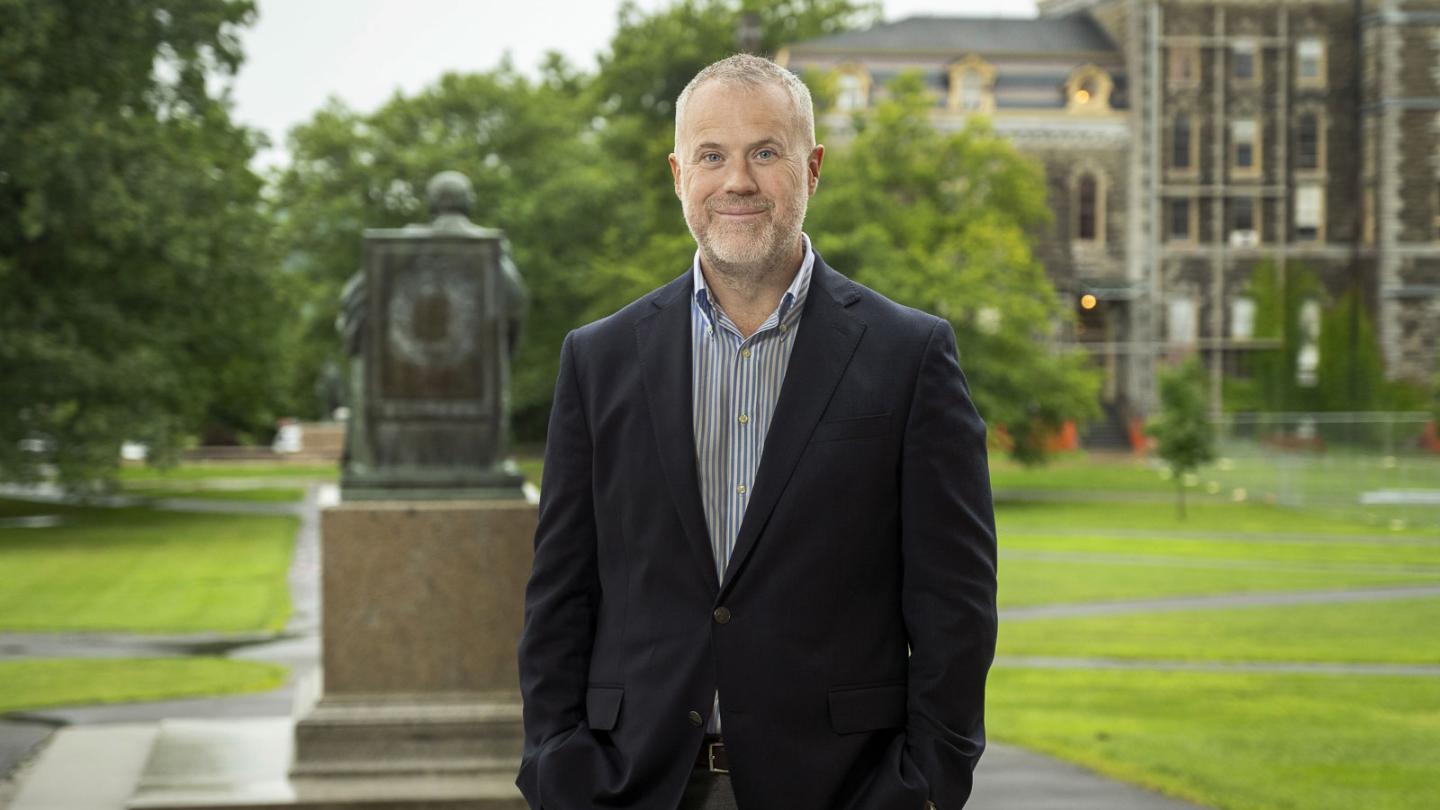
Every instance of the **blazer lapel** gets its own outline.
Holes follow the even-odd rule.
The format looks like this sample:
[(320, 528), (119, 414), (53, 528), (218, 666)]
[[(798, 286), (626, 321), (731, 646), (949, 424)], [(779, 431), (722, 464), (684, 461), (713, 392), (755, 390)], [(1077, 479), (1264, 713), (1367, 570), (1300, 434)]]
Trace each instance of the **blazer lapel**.
[(651, 299), (656, 310), (636, 323), (637, 342), (661, 466), (694, 559), (701, 567), (705, 580), (713, 590), (718, 589), (718, 579), (700, 494), (692, 420), (692, 362), (690, 297), (693, 281), (689, 272), (655, 293)]
[(767, 434), (750, 503), (746, 510), (721, 588), (722, 593), (732, 584), (756, 543), (787, 484), (815, 426), (829, 402), (865, 330), (865, 325), (845, 309), (859, 299), (858, 286), (827, 266), (817, 253), (806, 303), (773, 418)]

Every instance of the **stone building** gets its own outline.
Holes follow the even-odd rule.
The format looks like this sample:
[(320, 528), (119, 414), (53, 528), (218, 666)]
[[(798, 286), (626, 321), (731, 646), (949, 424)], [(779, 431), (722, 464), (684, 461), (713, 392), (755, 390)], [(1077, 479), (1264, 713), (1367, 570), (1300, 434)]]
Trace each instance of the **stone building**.
[[(1056, 226), (1036, 247), (1061, 295), (1076, 303), (1077, 324), (1069, 339), (1087, 349), (1106, 374), (1102, 397), (1111, 422), (1122, 423), (1154, 408), (1156, 363), (1198, 352), (1212, 373), (1212, 407), (1219, 410), (1223, 374), (1244, 374), (1246, 353), (1276, 344), (1254, 336), (1255, 307), (1246, 286), (1258, 262), (1272, 262), (1280, 275), (1301, 264), (1319, 277), (1329, 298), (1357, 290), (1376, 322), (1389, 376), (1424, 380), (1435, 374), (1440, 341), (1440, 0), (1040, 0), (1036, 19), (918, 17), (791, 45), (776, 57), (794, 70), (834, 71), (839, 97), (822, 115), (833, 136), (843, 139), (851, 115), (883, 97), (886, 82), (903, 71), (919, 71), (935, 93), (934, 121), (941, 129), (960, 128), (970, 115), (986, 115), (998, 132), (1043, 162)], [(1301, 357), (1301, 375), (1311, 372), (1311, 355)]]

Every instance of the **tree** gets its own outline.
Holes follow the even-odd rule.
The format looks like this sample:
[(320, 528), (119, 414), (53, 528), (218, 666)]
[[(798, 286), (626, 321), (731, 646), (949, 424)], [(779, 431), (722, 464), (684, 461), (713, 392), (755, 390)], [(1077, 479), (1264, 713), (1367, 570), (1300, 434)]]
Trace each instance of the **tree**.
[(1193, 358), (1179, 367), (1160, 372), (1160, 410), (1147, 426), (1146, 433), (1158, 440), (1158, 455), (1167, 463), (1176, 486), (1178, 516), (1183, 520), (1185, 516), (1185, 477), (1215, 458), (1215, 432), (1207, 414), (1205, 373), (1198, 361)]
[(530, 320), (512, 380), (516, 436), (524, 441), (543, 438), (562, 336), (570, 329), (604, 315), (677, 274), (695, 252), (674, 197), (666, 158), (673, 144), (673, 100), (698, 70), (732, 52), (741, 13), (760, 13), (767, 47), (831, 32), (874, 13), (874, 4), (840, 0), (687, 0), (648, 15), (631, 2), (621, 8), (618, 29), (594, 76), (579, 73), (557, 56), (550, 56), (537, 83), (504, 64), (480, 74), (448, 75), (414, 96), (397, 96), (375, 113), (361, 114), (333, 102), (289, 135), (293, 162), (276, 179), (275, 208), (288, 265), (307, 284), (304, 356), (291, 388), (303, 392), (340, 349), (333, 327), (341, 283), (360, 266), (363, 229), (427, 219), (422, 191), (426, 179), (442, 169), (457, 169), (472, 178), (479, 198), (473, 220), (506, 230), (531, 295)]
[[(62, 480), (73, 485), (114, 470), (123, 439), (145, 440), (163, 458), (186, 436), (211, 427), (241, 433), (265, 430), (282, 404), (274, 385), (287, 361), (283, 315), (290, 290), (278, 276), (268, 249), (268, 224), (258, 208), (261, 181), (247, 168), (260, 136), (231, 122), (225, 83), (242, 61), (235, 29), (253, 19), (253, 3), (243, 0), (137, 0), (100, 4), (46, 0), (4, 0), (0, 47), (5, 66), (0, 86), (0, 442), (0, 478), (34, 479), (43, 460), (54, 461)], [(20, 449), (22, 443), (50, 448), (43, 458)]]
[(893, 299), (940, 315), (951, 321), (977, 409), (991, 425), (1003, 425), (1013, 441), (1010, 453), (1022, 463), (1035, 464), (1045, 460), (1045, 440), (1069, 420), (1084, 421), (1097, 413), (1098, 375), (1081, 353), (1059, 350), (1052, 338), (1054, 328), (1072, 315), (1062, 304), (1030, 246), (1050, 219), (1041, 169), (979, 119), (972, 119), (960, 133), (939, 133), (928, 119), (933, 103), (918, 75), (908, 74), (891, 83), (889, 99), (880, 103), (868, 117), (857, 117), (854, 140), (830, 150), (808, 222), (828, 261)]

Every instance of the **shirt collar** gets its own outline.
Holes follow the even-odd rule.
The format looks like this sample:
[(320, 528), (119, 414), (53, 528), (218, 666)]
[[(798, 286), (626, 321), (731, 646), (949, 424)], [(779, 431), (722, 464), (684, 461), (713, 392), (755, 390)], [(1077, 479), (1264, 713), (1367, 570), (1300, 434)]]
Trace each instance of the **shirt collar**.
[[(797, 302), (805, 299), (813, 272), (815, 257), (809, 237), (802, 232), (803, 252), (802, 264), (783, 296), (777, 310), (777, 320), (784, 320)], [(699, 250), (697, 249), (692, 265), (694, 299), (707, 318), (711, 317), (712, 308), (707, 284), (701, 268)]]

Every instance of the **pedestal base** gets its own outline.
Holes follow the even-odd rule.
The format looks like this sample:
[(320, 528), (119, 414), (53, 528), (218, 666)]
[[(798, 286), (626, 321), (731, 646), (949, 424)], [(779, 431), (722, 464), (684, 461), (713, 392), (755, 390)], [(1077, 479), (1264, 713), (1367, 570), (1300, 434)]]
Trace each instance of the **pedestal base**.
[(519, 693), (476, 697), (469, 696), (452, 698), (392, 696), (325, 698), (295, 728), (295, 762), (289, 774), (297, 784), (383, 775), (399, 777), (508, 775), (512, 780), (518, 769), (520, 746), (523, 734)]
[(161, 727), (135, 795), (126, 805), (127, 810), (372, 810), (527, 810), (527, 805), (514, 784), (514, 772), (426, 774), (355, 773), (345, 776), (290, 779), (287, 773), (293, 754), (294, 724), (286, 718), (218, 721), (167, 721)]

